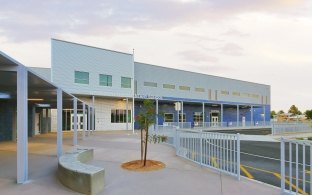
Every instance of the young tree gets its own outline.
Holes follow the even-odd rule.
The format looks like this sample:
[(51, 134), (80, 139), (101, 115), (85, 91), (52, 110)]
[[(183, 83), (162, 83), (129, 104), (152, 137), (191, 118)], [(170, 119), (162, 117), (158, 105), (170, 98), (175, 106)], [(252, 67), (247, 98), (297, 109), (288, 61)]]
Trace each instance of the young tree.
[(299, 109), (294, 105), (292, 105), (288, 111), (288, 113), (292, 113), (293, 115), (297, 115), (302, 114), (300, 110), (299, 112)]
[(155, 120), (156, 116), (155, 110), (154, 101), (150, 100), (144, 100), (143, 105), (143, 106), (140, 112), (137, 116), (137, 121), (139, 124), (141, 132), (141, 161), (143, 161), (143, 166), (147, 165), (146, 164), (147, 148), (148, 139), (149, 137), (149, 133), (148, 130), (151, 125), (155, 124)]
[(312, 108), (311, 110), (307, 110), (305, 111), (305, 115), (307, 118), (308, 119), (312, 119)]

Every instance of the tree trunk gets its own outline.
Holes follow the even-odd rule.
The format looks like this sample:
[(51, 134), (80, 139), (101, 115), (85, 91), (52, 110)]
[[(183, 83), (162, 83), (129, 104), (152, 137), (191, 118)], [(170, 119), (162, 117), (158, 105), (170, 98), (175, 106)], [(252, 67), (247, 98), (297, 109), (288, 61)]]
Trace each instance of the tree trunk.
[(143, 130), (141, 127), (141, 164), (143, 161)]
[(144, 162), (143, 166), (146, 166), (146, 162), (147, 150), (148, 134), (148, 126), (149, 125), (145, 124), (146, 131), (145, 140), (145, 145), (144, 158)]

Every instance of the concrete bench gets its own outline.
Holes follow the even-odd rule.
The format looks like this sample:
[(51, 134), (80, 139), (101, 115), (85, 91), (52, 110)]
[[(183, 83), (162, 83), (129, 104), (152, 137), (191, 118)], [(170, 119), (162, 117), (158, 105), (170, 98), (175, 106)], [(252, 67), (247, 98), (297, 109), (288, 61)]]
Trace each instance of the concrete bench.
[(58, 177), (62, 184), (75, 191), (86, 194), (91, 195), (100, 193), (104, 188), (104, 175), (105, 173), (103, 168), (96, 167), (92, 165), (83, 164), (93, 159), (93, 149), (76, 149), (76, 150), (65, 154), (61, 156), (58, 162), (58, 168), (57, 173)]

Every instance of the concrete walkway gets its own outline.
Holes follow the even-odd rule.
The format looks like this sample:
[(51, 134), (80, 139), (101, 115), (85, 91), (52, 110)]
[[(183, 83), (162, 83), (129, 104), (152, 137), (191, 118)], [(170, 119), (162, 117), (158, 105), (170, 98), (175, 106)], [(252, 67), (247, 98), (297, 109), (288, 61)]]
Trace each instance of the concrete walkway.
[[(220, 195), (242, 195), (246, 194), (261, 195), (265, 194), (268, 195), (280, 194), (280, 189), (254, 181), (243, 178), (239, 181), (232, 177), (199, 166), (193, 163), (176, 156), (173, 148), (167, 145), (161, 144), (149, 144), (148, 155), (148, 159), (160, 160), (166, 164), (166, 168), (162, 170), (147, 172), (131, 172), (120, 168), (121, 163), (140, 158), (139, 141), (139, 136), (130, 134), (123, 132), (105, 133), (97, 132), (83, 141), (79, 140), (79, 145), (83, 147), (90, 147), (95, 149), (95, 154), (94, 159), (90, 164), (105, 168), (105, 186), (104, 191), (100, 194), (111, 195), (181, 195), (188, 194), (199, 195), (203, 194)], [(60, 184), (55, 175), (57, 164), (56, 165), (55, 147), (49, 149), (45, 148), (44, 152), (37, 152), (38, 157), (33, 152), (30, 156), (30, 183), (17, 185), (12, 178), (6, 178), (1, 173), (3, 171), (2, 154), (0, 150), (0, 162), (1, 168), (0, 173), (0, 194), (78, 194)], [(55, 135), (51, 134), (51, 141), (55, 141)]]

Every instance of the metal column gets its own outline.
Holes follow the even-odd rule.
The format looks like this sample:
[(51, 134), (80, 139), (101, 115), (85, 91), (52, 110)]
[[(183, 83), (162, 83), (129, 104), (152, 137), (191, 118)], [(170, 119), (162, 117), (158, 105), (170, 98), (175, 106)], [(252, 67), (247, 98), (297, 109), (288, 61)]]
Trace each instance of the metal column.
[(263, 107), (263, 126), (265, 126), (266, 121), (265, 117), (266, 119), (266, 115), (265, 111), (266, 113), (265, 104)]
[(156, 99), (156, 130), (158, 130), (158, 124), (159, 126), (158, 121), (159, 110), (158, 106), (159, 108), (158, 99)]
[(32, 119), (31, 132), (32, 130), (31, 134), (32, 138), (35, 134), (35, 130), (36, 122), (35, 124), (36, 111), (36, 107), (35, 104), (32, 108)]
[(183, 120), (183, 109), (184, 105), (182, 100), (181, 103), (181, 126), (183, 129), (183, 123), (184, 125)]
[(128, 116), (129, 118), (128, 113), (128, 98), (126, 98), (126, 130), (128, 130)]
[(83, 115), (83, 126), (82, 139), (85, 139), (86, 123), (86, 119), (85, 108), (85, 104), (83, 101), (83, 109), (82, 107)]
[(223, 114), (224, 116), (223, 108), (223, 104), (221, 104), (221, 115), (220, 113), (221, 117), (220, 115), (221, 119), (221, 125), (219, 126), (223, 127), (223, 117), (224, 119)]
[(62, 154), (62, 122), (62, 112), (63, 106), (62, 102), (63, 96), (62, 98), (63, 93), (61, 89), (59, 87), (57, 90), (57, 157), (60, 158)]
[(87, 112), (88, 118), (88, 125), (87, 130), (88, 128), (88, 134), (86, 135), (90, 136), (90, 128), (91, 120), (90, 122), (91, 116), (90, 117), (91, 113), (91, 109), (89, 104), (88, 106), (88, 114)]
[(46, 107), (45, 112), (46, 112), (45, 117), (46, 115), (45, 120), (45, 133), (49, 133), (49, 119), (48, 121), (49, 115), (49, 109), (47, 108)]
[(74, 111), (74, 122), (73, 120), (74, 124), (74, 132), (73, 141), (73, 145), (76, 146), (78, 141), (76, 140), (78, 140), (77, 135), (77, 99), (78, 98), (74, 97), (74, 109), (73, 107)]
[(92, 132), (94, 132), (95, 128), (95, 96), (92, 96)]
[(237, 105), (237, 126), (239, 126), (239, 105)]
[(202, 102), (202, 108), (203, 118), (203, 122), (202, 126), (204, 129), (205, 125), (205, 104), (206, 103)]
[(18, 120), (17, 127), (17, 183), (23, 183), (27, 181), (28, 179), (28, 123), (28, 73), (26, 68), (22, 66), (18, 66), (17, 69), (17, 122)]
[(253, 115), (254, 114), (253, 105), (251, 105), (251, 121), (250, 119), (251, 123), (251, 126), (254, 126), (254, 122)]

